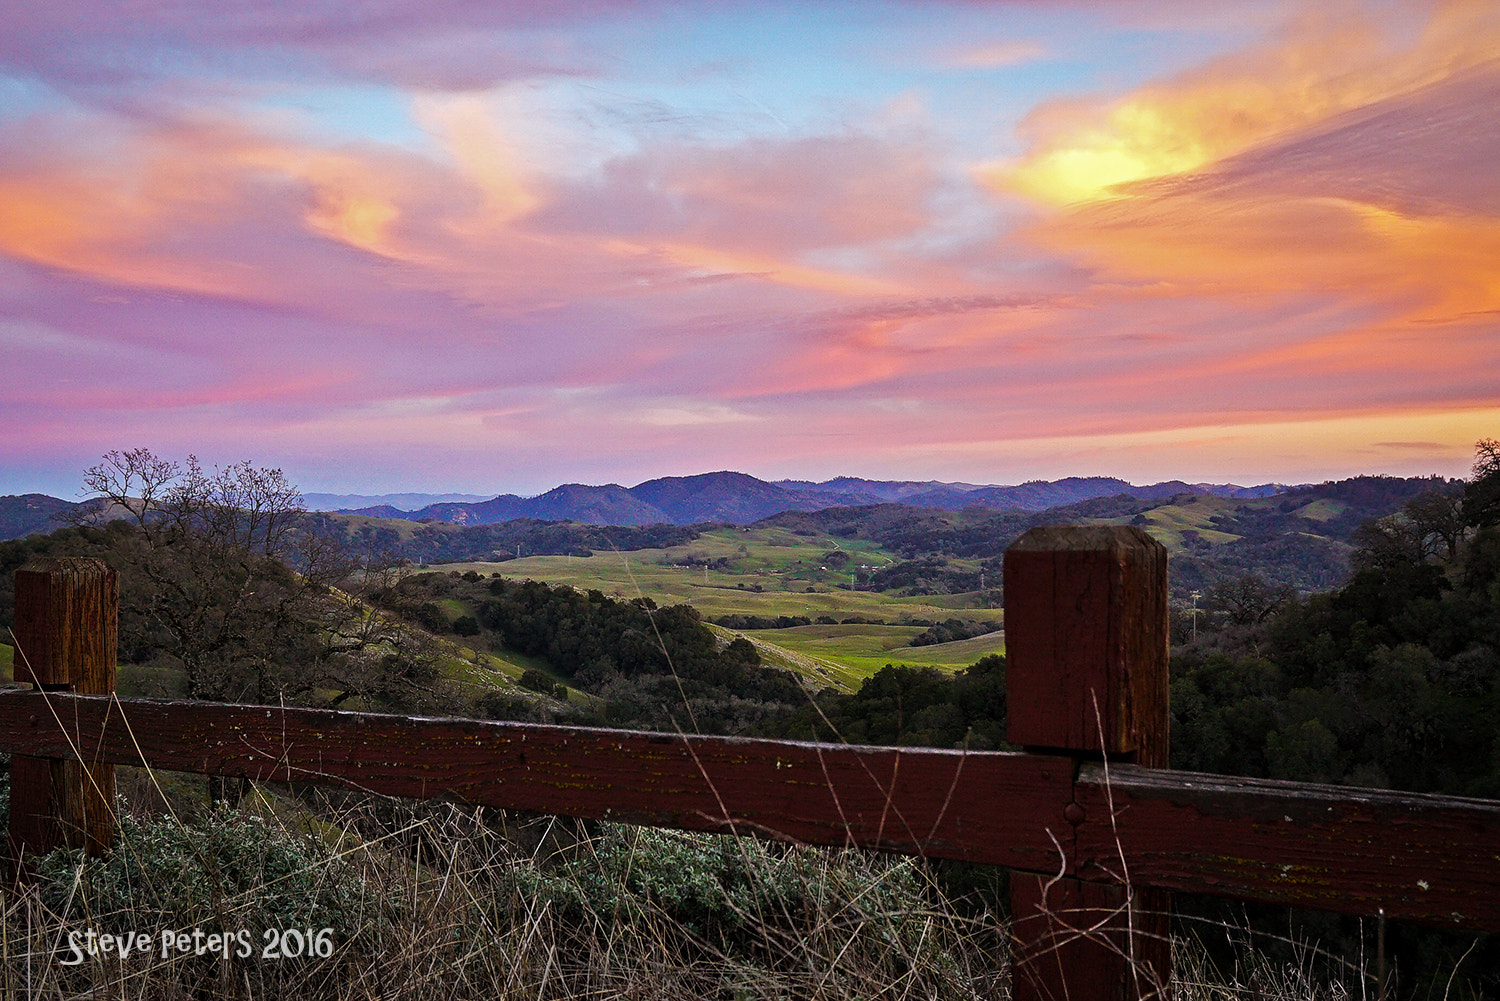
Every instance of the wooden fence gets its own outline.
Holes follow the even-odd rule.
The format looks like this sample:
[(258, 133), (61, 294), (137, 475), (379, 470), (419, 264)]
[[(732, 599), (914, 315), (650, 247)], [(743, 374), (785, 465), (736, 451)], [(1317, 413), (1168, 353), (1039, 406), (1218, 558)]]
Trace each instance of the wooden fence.
[(1005, 563), (1009, 736), (1024, 753), (850, 746), (194, 702), (120, 699), (114, 693), (117, 587), (114, 572), (97, 560), (49, 560), (16, 573), (15, 677), (36, 689), (0, 695), (0, 751), (11, 752), (10, 844), (15, 867), (61, 843), (103, 852), (112, 838), (113, 765), (124, 764), (266, 781), (317, 783), (377, 793), (693, 830), (752, 834), (811, 844), (850, 846), (999, 865), (1012, 869), (1013, 991), (1016, 999), (1164, 997), (1169, 974), (1170, 891), (1176, 890), (1475, 930), (1500, 931), (1500, 802), (1181, 772), (1168, 770), (1166, 553), (1158, 543), (1134, 527), (1034, 528), (1007, 551)]

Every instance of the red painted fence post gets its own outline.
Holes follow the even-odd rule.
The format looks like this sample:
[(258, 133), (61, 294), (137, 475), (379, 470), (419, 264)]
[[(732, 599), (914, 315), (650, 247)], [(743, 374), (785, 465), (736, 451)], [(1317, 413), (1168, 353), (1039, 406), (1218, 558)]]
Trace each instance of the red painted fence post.
[[(1167, 679), (1168, 617), (1166, 550), (1143, 531), (1127, 526), (1040, 527), (1027, 532), (1006, 552), (1004, 570), (1009, 739), (1033, 752), (1166, 768), (1169, 720)], [(1058, 871), (1048, 874), (1012, 873), (1012, 991), (1016, 1001), (1060, 1001), (1064, 999), (1133, 999), (1166, 997), (1170, 973), (1170, 896), (1161, 890), (1074, 880), (1074, 831), (1088, 816), (1077, 802), (1061, 804), (1050, 831), (1059, 845)]]
[[(118, 573), (101, 560), (86, 557), (38, 560), (15, 573), (14, 678), (39, 690), (113, 695), (116, 684)], [(17, 876), (25, 876), (27, 858), (38, 857), (61, 845), (82, 848), (95, 855), (108, 848), (114, 833), (114, 765), (32, 757), (12, 754), (9, 835), (12, 859)], [(54, 719), (37, 719), (35, 725), (56, 726)]]

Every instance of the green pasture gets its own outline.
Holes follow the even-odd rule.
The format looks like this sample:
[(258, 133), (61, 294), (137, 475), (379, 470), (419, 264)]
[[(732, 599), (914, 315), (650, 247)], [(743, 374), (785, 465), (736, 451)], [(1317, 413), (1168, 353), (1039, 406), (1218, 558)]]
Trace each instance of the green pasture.
[(1315, 521), (1327, 521), (1342, 514), (1348, 510), (1348, 505), (1341, 501), (1330, 498), (1321, 498), (1304, 505), (1291, 513)]
[(918, 647), (908, 646), (911, 639), (923, 631), (920, 627), (852, 625), (817, 625), (768, 630), (754, 630), (741, 633), (757, 645), (764, 661), (773, 662), (767, 655), (767, 648), (784, 653), (792, 663), (786, 665), (825, 683), (833, 683), (850, 690), (888, 664), (931, 666), (950, 671), (962, 670), (988, 654), (1004, 653), (1005, 647), (1003, 631), (961, 641)]
[[(566, 584), (583, 590), (596, 589), (617, 598), (649, 597), (658, 604), (692, 604), (706, 619), (729, 614), (832, 616), (840, 619), (855, 616), (893, 620), (912, 617), (939, 620), (954, 617), (1000, 620), (1000, 611), (984, 608), (978, 593), (910, 598), (850, 589), (851, 578), (861, 577), (860, 567), (879, 567), (896, 559), (869, 542), (857, 543), (828, 536), (804, 537), (782, 528), (719, 529), (682, 546), (626, 552), (597, 552), (592, 557), (536, 556), (496, 563), (480, 562), (445, 564), (444, 569)], [(728, 562), (720, 568), (708, 567), (722, 558)]]
[(4, 675), (2, 680), (9, 681), (13, 680), (12, 668), (14, 651), (11, 646), (4, 644), (0, 644), (0, 675)]

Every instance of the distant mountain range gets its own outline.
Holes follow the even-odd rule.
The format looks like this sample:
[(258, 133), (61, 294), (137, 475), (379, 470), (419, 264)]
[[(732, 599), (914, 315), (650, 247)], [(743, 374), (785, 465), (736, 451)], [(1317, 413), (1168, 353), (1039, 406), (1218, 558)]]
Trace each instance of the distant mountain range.
[[(844, 477), (821, 482), (786, 480), (771, 483), (739, 472), (723, 471), (690, 476), (656, 478), (635, 486), (566, 484), (529, 499), (507, 493), (487, 500), (470, 494), (305, 495), (308, 509), (416, 521), (435, 521), (467, 526), (499, 523), (524, 518), (605, 526), (686, 525), (716, 522), (747, 524), (784, 511), (811, 512), (829, 508), (893, 503), (952, 511), (968, 509), (1041, 511), (1053, 507), (1122, 494), (1142, 499), (1165, 499), (1181, 494), (1207, 494), (1235, 498), (1261, 498), (1289, 489), (1276, 483), (1246, 488), (1231, 484), (1191, 484), (1175, 480), (1141, 487), (1109, 477), (1072, 477), (1055, 481), (1034, 481), (1016, 486), (991, 486), (931, 481), (881, 481)], [(58, 514), (75, 503), (40, 494), (0, 497), (0, 540), (59, 528)]]
[(1245, 488), (1231, 484), (1191, 484), (1175, 480), (1140, 487), (1112, 477), (1072, 477), (1056, 481), (1034, 481), (1016, 486), (988, 486), (930, 481), (881, 481), (842, 477), (818, 483), (792, 480), (769, 482), (738, 472), (723, 471), (684, 477), (662, 477), (628, 488), (615, 484), (597, 486), (565, 484), (530, 499), (508, 494), (481, 501), (444, 501), (405, 511), (390, 503), (336, 508), (341, 513), (469, 525), (491, 524), (523, 517), (601, 525), (637, 526), (662, 523), (684, 525), (708, 522), (749, 523), (785, 511), (815, 511), (832, 507), (869, 505), (893, 502), (952, 511), (970, 508), (1037, 511), (1096, 498), (1124, 495), (1145, 499), (1163, 499), (1182, 494), (1207, 494), (1235, 498), (1256, 498), (1274, 495), (1288, 488), (1277, 483)]

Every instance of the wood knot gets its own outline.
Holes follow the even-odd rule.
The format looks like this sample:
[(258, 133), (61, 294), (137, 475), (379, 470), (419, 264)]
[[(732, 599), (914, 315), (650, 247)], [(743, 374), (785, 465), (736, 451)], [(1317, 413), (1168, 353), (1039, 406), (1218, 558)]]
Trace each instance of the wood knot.
[(1086, 819), (1086, 812), (1082, 806), (1076, 802), (1071, 802), (1063, 809), (1063, 814), (1066, 821), (1071, 825), (1076, 827)]

